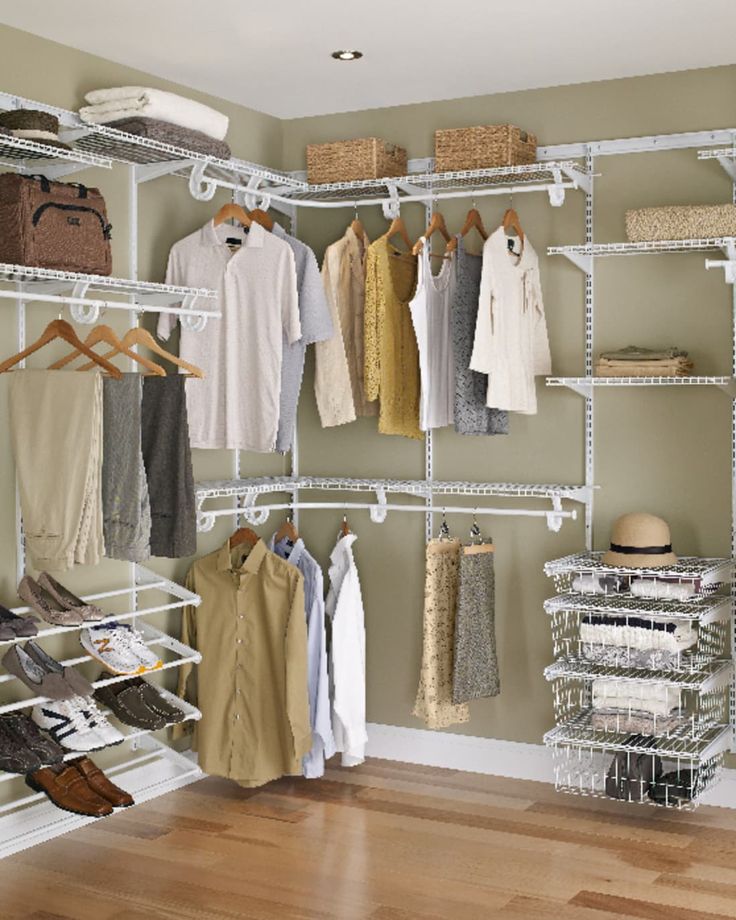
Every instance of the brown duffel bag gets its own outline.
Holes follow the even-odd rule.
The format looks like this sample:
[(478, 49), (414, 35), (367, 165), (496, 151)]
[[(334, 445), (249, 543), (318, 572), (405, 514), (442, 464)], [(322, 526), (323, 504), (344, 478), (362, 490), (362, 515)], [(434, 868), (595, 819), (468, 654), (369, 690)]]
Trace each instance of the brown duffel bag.
[(111, 246), (111, 226), (108, 222), (104, 198), (98, 188), (88, 188), (81, 184), (56, 182), (39, 175), (27, 176), (12, 173), (0, 175), (0, 262), (91, 274), (110, 275), (112, 271)]

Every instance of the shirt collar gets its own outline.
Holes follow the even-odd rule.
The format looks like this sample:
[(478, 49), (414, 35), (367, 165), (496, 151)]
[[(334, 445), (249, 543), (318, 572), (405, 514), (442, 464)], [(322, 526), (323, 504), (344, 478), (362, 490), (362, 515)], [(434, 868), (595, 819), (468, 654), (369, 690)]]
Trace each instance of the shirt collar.
[(300, 536), (293, 545), (285, 538), (276, 543), (274, 534), (269, 541), (268, 548), (283, 558), (294, 566), (298, 566), (305, 550), (305, 545), (303, 540)]
[[(248, 232), (245, 236), (245, 242), (243, 248), (262, 248), (264, 237), (266, 232), (264, 228), (255, 221), (253, 221)], [(218, 248), (227, 247), (227, 244), (219, 238), (214, 223), (214, 219), (210, 219), (204, 226), (201, 231), (203, 244), (209, 246)]]
[(278, 222), (274, 221), (274, 225), (271, 231), (274, 235), (283, 239), (287, 239), (289, 235), (285, 230)]
[(247, 573), (257, 574), (268, 551), (265, 544), (261, 539), (255, 544), (239, 569), (233, 568), (232, 555), (229, 538), (221, 548), (218, 554), (217, 567), (218, 571), (223, 572), (229, 571), (236, 574)]
[(331, 562), (336, 565), (340, 562), (341, 557), (346, 556), (349, 552), (353, 544), (357, 539), (357, 535), (353, 533), (349, 533), (340, 537), (332, 551), (330, 558)]

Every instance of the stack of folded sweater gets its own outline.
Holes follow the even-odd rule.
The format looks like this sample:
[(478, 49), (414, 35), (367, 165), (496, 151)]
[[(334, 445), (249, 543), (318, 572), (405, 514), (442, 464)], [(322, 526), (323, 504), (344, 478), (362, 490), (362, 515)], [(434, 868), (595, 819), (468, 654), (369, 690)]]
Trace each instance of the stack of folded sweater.
[(662, 683), (600, 679), (592, 682), (592, 726), (602, 731), (635, 732), (648, 735), (664, 734), (675, 730), (685, 724), (689, 718), (687, 713), (682, 707), (681, 695), (678, 688)]
[(595, 366), (596, 375), (606, 377), (622, 377), (657, 376), (674, 377), (687, 376), (694, 366), (688, 357), (688, 353), (675, 347), (652, 349), (636, 346), (629, 346), (620, 350), (601, 353)]
[(172, 93), (146, 87), (126, 86), (92, 91), (84, 96), (89, 105), (81, 108), (79, 114), (82, 121), (91, 124), (103, 124), (121, 131), (156, 140), (219, 159), (228, 159), (232, 152), (224, 140), (230, 123), (227, 116), (205, 105)]
[(679, 656), (697, 644), (698, 634), (696, 626), (691, 621), (673, 620), (663, 621), (633, 616), (626, 617), (595, 614), (587, 614), (582, 620), (580, 628), (581, 650), (584, 657), (598, 662), (615, 666), (662, 668), (676, 666), (679, 661)]

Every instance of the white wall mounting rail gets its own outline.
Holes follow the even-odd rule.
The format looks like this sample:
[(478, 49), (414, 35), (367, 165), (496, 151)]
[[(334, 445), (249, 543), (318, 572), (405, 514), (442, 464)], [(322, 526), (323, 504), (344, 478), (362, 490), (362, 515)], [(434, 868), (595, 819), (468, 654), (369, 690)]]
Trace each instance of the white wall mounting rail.
[[(294, 507), (309, 510), (368, 510), (374, 523), (382, 523), (389, 512), (456, 513), (487, 515), (541, 517), (546, 518), (549, 528), (558, 531), (563, 520), (576, 518), (576, 510), (563, 510), (562, 500), (585, 503), (590, 500), (590, 491), (583, 486), (495, 483), (451, 482), (416, 480), (403, 481), (304, 476), (300, 477), (265, 477), (253, 479), (200, 482), (196, 486), (198, 528), (201, 532), (211, 530), (217, 518), (224, 516), (243, 516), (250, 524), (259, 525), (265, 523), (271, 512), (288, 510)], [(375, 501), (370, 503), (339, 500), (324, 502), (302, 501), (255, 505), (258, 495), (300, 492), (306, 490), (349, 493), (360, 492), (374, 493)], [(482, 505), (454, 506), (443, 505), (437, 498), (450, 495), (487, 498), (491, 496), (522, 499), (546, 499), (551, 501), (552, 509), (505, 508), (489, 508)], [(239, 507), (204, 509), (206, 500), (232, 497), (240, 498)], [(399, 494), (423, 499), (427, 504), (389, 504), (386, 496)]]
[[(214, 290), (192, 288), (119, 278), (0, 263), (0, 282), (12, 282), (13, 288), (0, 289), (0, 298), (21, 302), (31, 301), (51, 303), (69, 307), (73, 320), (80, 323), (93, 324), (97, 322), (101, 313), (108, 309), (142, 312), (166, 312), (179, 316), (183, 324), (195, 331), (203, 329), (208, 319), (216, 319), (222, 315), (213, 307), (217, 294)], [(128, 299), (118, 300), (92, 296), (101, 293), (114, 294)]]

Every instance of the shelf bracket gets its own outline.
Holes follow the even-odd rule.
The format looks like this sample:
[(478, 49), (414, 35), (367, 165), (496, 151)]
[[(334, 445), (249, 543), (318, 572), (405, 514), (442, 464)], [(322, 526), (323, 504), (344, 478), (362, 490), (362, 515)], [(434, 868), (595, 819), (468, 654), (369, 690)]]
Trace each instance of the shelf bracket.
[(198, 532), (209, 532), (214, 528), (216, 520), (216, 516), (210, 512), (203, 511), (203, 505), (206, 500), (207, 496), (200, 496), (197, 501), (196, 508), (196, 527)]
[[(561, 529), (563, 522), (563, 518), (561, 514), (562, 510), (562, 498), (558, 495), (551, 496), (552, 507), (553, 511), (548, 511), (546, 515), (547, 527), (551, 532), (558, 533)], [(573, 520), (577, 513), (573, 512)]]
[(254, 503), (259, 493), (251, 491), (245, 495), (243, 505), (238, 511), (250, 525), (259, 526), (265, 524), (270, 515), (270, 509), (266, 508), (262, 509), (255, 508)]
[(41, 171), (45, 177), (51, 180), (57, 180), (76, 173), (90, 169), (90, 163), (65, 161), (61, 161), (47, 162), (42, 165), (37, 161), (31, 166), (23, 170), (24, 174), (28, 175), (37, 173)]
[(217, 189), (217, 183), (204, 176), (208, 163), (204, 161), (195, 164), (192, 168), (189, 179), (189, 190), (192, 197), (199, 201), (211, 201), (215, 194)]
[(730, 157), (720, 156), (716, 158), (719, 163), (733, 182), (736, 183), (736, 154)]
[(557, 166), (550, 170), (554, 178), (554, 184), (547, 189), (550, 205), (553, 207), (559, 207), (563, 205), (565, 200), (565, 187), (562, 183), (562, 175), (561, 171)]
[(728, 383), (724, 384), (717, 384), (718, 389), (722, 390), (725, 393), (732, 399), (736, 399), (736, 378), (730, 378)]
[(183, 159), (147, 164), (136, 164), (134, 167), (134, 175), (136, 184), (144, 183), (154, 179), (175, 173), (197, 165), (198, 161)]
[(732, 285), (736, 284), (736, 239), (726, 243), (723, 249), (727, 259), (717, 260), (706, 259), (705, 266), (707, 270), (713, 268), (722, 268), (724, 271), (724, 279), (726, 283)]
[(381, 523), (385, 522), (387, 515), (387, 508), (386, 510), (387, 500), (385, 488), (379, 487), (375, 490), (376, 492), (377, 504), (371, 507), (369, 510), (371, 521), (375, 523)]
[[(84, 306), (78, 303), (69, 303), (69, 308), (71, 316), (74, 322), (92, 325), (98, 321), (100, 314), (100, 307), (98, 303), (92, 302), (88, 306)], [(75, 299), (81, 299), (86, 296), (89, 286), (89, 282), (77, 282), (73, 287), (71, 296)]]
[(587, 194), (591, 194), (592, 186), (592, 179), (589, 174), (568, 164), (561, 164), (559, 170), (573, 182), (576, 187), (581, 189)]
[(397, 187), (393, 182), (387, 185), (389, 195), (388, 199), (382, 201), (382, 209), (384, 217), (388, 220), (392, 220), (400, 215), (400, 199)]
[[(205, 314), (196, 315), (188, 314), (184, 314), (180, 316), (181, 326), (193, 332), (200, 332), (205, 328), (208, 318)], [(197, 294), (191, 293), (184, 296), (182, 303), (182, 308), (188, 310), (193, 310), (197, 299)]]
[[(266, 211), (270, 205), (270, 196), (264, 195), (259, 202), (256, 193), (263, 180), (262, 177), (253, 175), (249, 179), (243, 195), (244, 199), (243, 203), (248, 210), (259, 208)], [(236, 192), (236, 201), (238, 196)]]
[(563, 253), (567, 259), (573, 263), (576, 267), (582, 271), (589, 277), (592, 273), (592, 269), (593, 257), (590, 255), (571, 251), (567, 251)]

